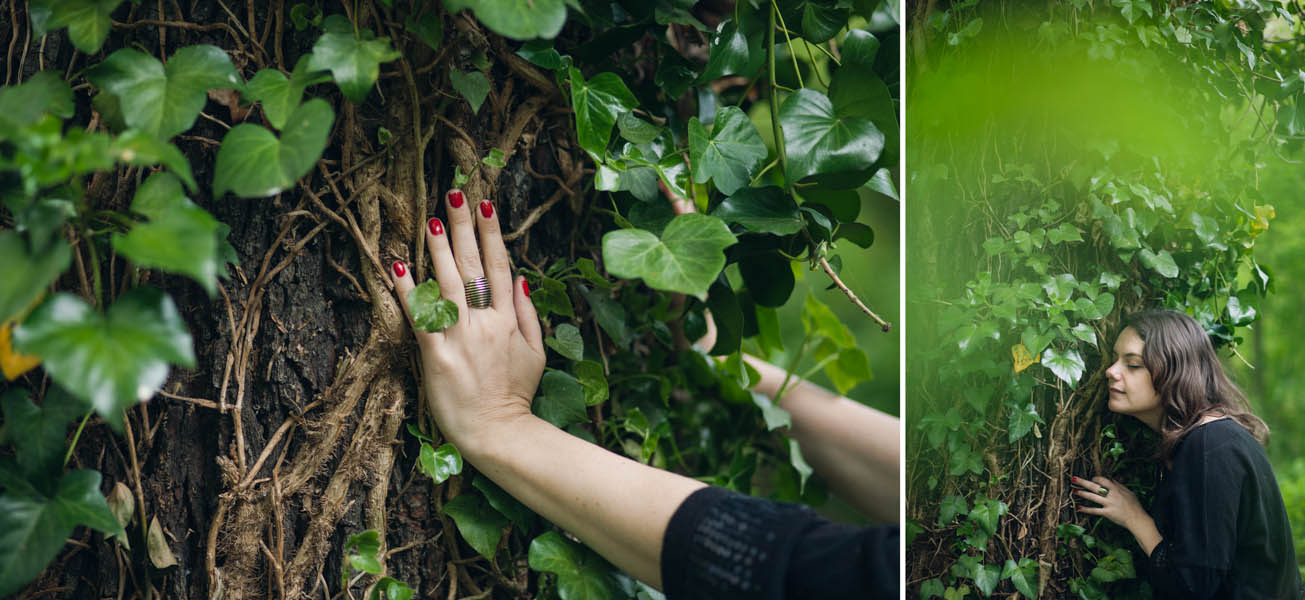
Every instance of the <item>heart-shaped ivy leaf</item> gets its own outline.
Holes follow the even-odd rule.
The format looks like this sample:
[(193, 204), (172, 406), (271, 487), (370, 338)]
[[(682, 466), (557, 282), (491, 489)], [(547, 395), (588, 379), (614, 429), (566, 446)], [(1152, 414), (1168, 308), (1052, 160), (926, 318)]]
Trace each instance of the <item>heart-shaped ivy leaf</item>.
[(359, 31), (357, 37), (347, 18), (342, 15), (330, 15), (323, 23), (324, 32), (314, 45), (308, 67), (312, 71), (329, 70), (344, 95), (355, 103), (363, 103), (379, 75), (379, 64), (400, 58), (400, 53), (391, 47), (389, 38), (372, 39), (373, 35), (367, 28)]
[(651, 288), (690, 294), (704, 300), (709, 287), (725, 265), (724, 249), (738, 241), (720, 218), (698, 213), (677, 215), (667, 226), (660, 237), (644, 230), (628, 229), (607, 232), (602, 240), (604, 261), (610, 273), (625, 278), (642, 278)]
[(543, 375), (540, 385), (540, 395), (536, 396), (532, 404), (532, 412), (546, 421), (560, 428), (564, 428), (573, 424), (589, 421), (585, 411), (585, 392), (578, 380), (566, 372), (550, 369)]
[(291, 76), (287, 77), (278, 70), (269, 68), (258, 71), (246, 85), (242, 95), (245, 100), (261, 102), (265, 114), (270, 124), (277, 129), (283, 129), (294, 110), (300, 105), (305, 90), (308, 86), (331, 80), (324, 72), (312, 70), (309, 66), (311, 55), (304, 55), (297, 62)]
[(482, 492), (491, 506), (505, 516), (512, 522), (523, 529), (529, 529), (535, 515), (530, 509), (503, 490), (486, 477), (478, 474), (473, 482), (473, 486)]
[(729, 223), (741, 225), (751, 232), (784, 235), (796, 233), (803, 227), (803, 221), (797, 205), (790, 195), (784, 193), (782, 189), (772, 186), (758, 188), (746, 187), (738, 190), (714, 209), (711, 214)]
[(118, 162), (139, 166), (148, 166), (162, 164), (179, 177), (191, 191), (195, 191), (197, 187), (192, 174), (190, 164), (177, 147), (140, 130), (132, 129), (125, 132), (111, 142), (110, 151)]
[(74, 112), (73, 95), (72, 90), (59, 73), (52, 71), (42, 71), (33, 75), (26, 81), (17, 85), (0, 88), (0, 140), (10, 139), (21, 129), (37, 121), (42, 114), (48, 113), (64, 119), (71, 118)]
[(618, 75), (611, 73), (602, 73), (587, 81), (577, 68), (569, 68), (572, 105), (574, 109), (579, 144), (595, 158), (595, 162), (601, 163), (613, 128), (619, 116), (636, 107), (638, 102)]
[(190, 128), (207, 102), (207, 90), (217, 88), (240, 89), (242, 83), (227, 54), (220, 48), (210, 45), (184, 46), (171, 56), (166, 67), (152, 56), (131, 48), (123, 48), (114, 52), (103, 62), (87, 71), (87, 80), (117, 97), (126, 124), (162, 139), (168, 139)]
[(121, 430), (123, 409), (150, 398), (167, 378), (169, 363), (189, 367), (195, 364), (191, 338), (171, 298), (159, 290), (142, 287), (125, 293), (102, 315), (77, 297), (66, 293), (58, 293), (41, 305), (13, 332), (16, 349), (42, 356), (44, 369), (61, 386), (92, 405), (98, 414), (117, 431)]
[[(838, 118), (869, 119), (884, 136), (882, 151), (877, 160), (877, 166), (897, 164), (899, 137), (895, 105), (892, 93), (887, 86), (871, 68), (858, 65), (845, 65), (836, 71), (830, 83), (828, 95)], [(869, 178), (863, 176), (852, 179), (857, 185)]]
[(828, 175), (865, 172), (872, 168), (884, 147), (884, 136), (871, 120), (863, 117), (837, 116), (829, 98), (819, 91), (803, 88), (788, 97), (779, 109), (780, 122), (784, 133), (790, 180), (794, 181), (813, 175)]
[(473, 491), (466, 491), (444, 505), (443, 512), (453, 518), (456, 526), (463, 539), (482, 556), (488, 559), (492, 559), (498, 547), (503, 528), (508, 525), (508, 520), (486, 502), (480, 494)]
[(1042, 355), (1042, 364), (1048, 368), (1060, 379), (1072, 387), (1076, 385), (1085, 368), (1085, 364), (1077, 350), (1071, 349), (1061, 352), (1049, 346)]
[(473, 11), (477, 19), (496, 33), (517, 40), (526, 40), (536, 38), (553, 38), (557, 36), (566, 20), (566, 0), (444, 0), (444, 5), (450, 14), (469, 8)]
[(381, 545), (378, 532), (374, 530), (367, 530), (350, 536), (346, 541), (345, 552), (351, 566), (356, 570), (373, 574), (379, 574), (383, 572), (383, 568), (380, 563), (379, 556)]
[(225, 136), (217, 156), (214, 179), (214, 198), (221, 198), (228, 190), (243, 198), (271, 196), (291, 187), (296, 181), (310, 170), (325, 148), (334, 118), (333, 111), (325, 100), (315, 98), (299, 106), (290, 116), (280, 139), (263, 127), (247, 123), (236, 125)]
[(832, 6), (823, 6), (814, 2), (807, 2), (804, 7), (802, 23), (803, 38), (812, 43), (820, 44), (833, 38), (848, 22), (851, 9)]
[(691, 119), (688, 126), (691, 164), (695, 166), (694, 181), (701, 184), (711, 179), (722, 193), (728, 195), (747, 185), (761, 166), (767, 154), (767, 150), (755, 126), (742, 110), (733, 106), (727, 106), (717, 113), (710, 136), (696, 117)]
[(216, 282), (219, 264), (217, 232), (219, 225), (216, 219), (185, 197), (178, 178), (170, 173), (156, 173), (143, 183), (133, 199), (131, 210), (149, 218), (148, 222), (134, 225), (126, 235), (114, 234), (113, 246), (120, 253), (140, 266), (158, 268), (187, 275), (199, 283), (212, 296), (216, 291)]
[(8, 441), (13, 444), (17, 463), (29, 480), (36, 484), (49, 483), (53, 487), (54, 481), (48, 476), (61, 470), (69, 422), (86, 411), (86, 407), (74, 399), (57, 386), (51, 386), (40, 407), (32, 403), (26, 390), (19, 388), (10, 389), (0, 401), (2, 406)]
[(431, 477), (436, 484), (444, 483), (450, 476), (461, 473), (463, 466), (463, 460), (457, 448), (452, 443), (447, 443), (435, 448), (427, 443), (423, 443), (419, 455), (419, 467), (421, 471)]
[(844, 39), (841, 53), (845, 64), (853, 64), (868, 67), (873, 67), (875, 59), (880, 49), (881, 43), (871, 32), (853, 28)]
[(98, 52), (106, 38), (111, 27), (110, 15), (123, 0), (36, 0), (31, 3), (33, 28), (38, 36), (43, 35), (47, 30), (67, 26), (70, 40), (77, 49), (89, 55)]
[(118, 524), (99, 489), (101, 474), (96, 471), (84, 469), (67, 472), (61, 477), (55, 494), (49, 498), (14, 495), (12, 489), (0, 497), (0, 596), (7, 596), (16, 591), (41, 572), (65, 544), (65, 540), (78, 525), (87, 525), (108, 534), (123, 535), (122, 527)]
[(478, 113), (490, 89), (490, 84), (484, 73), (478, 70), (474, 70), (464, 73), (455, 68), (450, 68), (450, 83), (456, 91), (464, 97), (472, 108), (474, 113)]
[(583, 360), (584, 342), (579, 329), (570, 323), (562, 323), (557, 326), (553, 335), (545, 340), (545, 344), (567, 358), (578, 361)]
[(743, 72), (749, 67), (749, 40), (740, 29), (738, 22), (732, 19), (726, 19), (718, 24), (710, 40), (708, 62), (702, 73), (697, 79), (697, 83), (701, 84), (718, 78)]
[(6, 322), (21, 312), (44, 291), (47, 286), (67, 268), (71, 260), (71, 252), (67, 244), (61, 243), (52, 244), (47, 250), (30, 254), (27, 245), (19, 233), (10, 230), (0, 232), (0, 264), (5, 265), (5, 275), (0, 278), (0, 323)]
[(413, 288), (409, 293), (408, 301), (414, 325), (419, 330), (429, 332), (435, 332), (444, 330), (456, 323), (459, 317), (459, 308), (452, 301), (442, 298), (438, 284), (433, 278)]
[(531, 569), (556, 574), (559, 597), (566, 599), (584, 600), (619, 597), (619, 588), (613, 574), (613, 568), (594, 552), (567, 540), (555, 531), (549, 531), (533, 539), (528, 550), (528, 563)]

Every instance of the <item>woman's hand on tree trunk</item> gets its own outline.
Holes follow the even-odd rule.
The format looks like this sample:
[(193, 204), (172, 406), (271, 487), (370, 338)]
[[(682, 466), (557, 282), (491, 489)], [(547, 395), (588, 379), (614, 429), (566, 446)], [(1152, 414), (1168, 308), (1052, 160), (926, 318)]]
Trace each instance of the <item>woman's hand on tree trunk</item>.
[[(424, 389), (430, 408), (442, 432), (465, 452), (491, 440), (490, 429), (530, 414), (530, 405), (544, 369), (545, 353), (540, 325), (524, 276), (513, 280), (494, 205), (486, 199), (473, 206), (459, 189), (449, 190), (445, 198), (449, 222), (447, 230), (439, 218), (427, 221), (426, 242), (442, 297), (458, 307), (458, 321), (442, 331), (431, 333), (415, 329), (421, 356)], [(394, 262), (391, 275), (397, 292), (411, 323), (412, 314), (409, 295), (415, 284), (404, 262)], [(484, 276), (490, 285), (490, 306), (483, 308), (469, 308), (463, 283)]]
[(1102, 476), (1097, 476), (1090, 480), (1076, 477), (1071, 477), (1071, 484), (1081, 489), (1072, 490), (1071, 494), (1083, 499), (1093, 502), (1096, 506), (1079, 504), (1077, 509), (1082, 513), (1106, 518), (1130, 531), (1148, 555), (1161, 538), (1152, 518), (1144, 509), (1134, 493), (1121, 484)]

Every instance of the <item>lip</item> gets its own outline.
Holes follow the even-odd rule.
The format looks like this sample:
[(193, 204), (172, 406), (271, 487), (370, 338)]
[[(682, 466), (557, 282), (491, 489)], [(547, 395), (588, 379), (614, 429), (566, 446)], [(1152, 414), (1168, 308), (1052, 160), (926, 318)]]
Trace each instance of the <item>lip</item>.
[(1111, 387), (1113, 388), (1109, 388), (1109, 392), (1112, 394), (1118, 394), (1123, 395), (1124, 391), (1118, 389)]

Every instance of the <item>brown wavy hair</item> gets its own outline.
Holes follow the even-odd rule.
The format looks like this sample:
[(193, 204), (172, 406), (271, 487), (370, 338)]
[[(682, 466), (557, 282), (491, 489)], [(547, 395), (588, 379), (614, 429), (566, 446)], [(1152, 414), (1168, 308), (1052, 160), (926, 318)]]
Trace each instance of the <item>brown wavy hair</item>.
[(1156, 457), (1167, 461), (1176, 447), (1208, 414), (1230, 417), (1252, 434), (1263, 446), (1268, 444), (1269, 430), (1266, 424), (1251, 411), (1245, 395), (1225, 374), (1208, 336), (1196, 320), (1183, 312), (1153, 309), (1132, 313), (1124, 318), (1124, 327), (1132, 327), (1143, 341), (1142, 361), (1150, 373), (1154, 389), (1161, 401), (1163, 412), (1160, 426), (1161, 440)]

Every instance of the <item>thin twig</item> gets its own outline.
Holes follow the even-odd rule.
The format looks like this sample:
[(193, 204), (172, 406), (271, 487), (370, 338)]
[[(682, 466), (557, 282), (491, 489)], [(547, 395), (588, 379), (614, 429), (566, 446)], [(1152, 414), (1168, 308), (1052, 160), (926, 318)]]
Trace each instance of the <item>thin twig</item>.
[(825, 273), (832, 279), (836, 286), (840, 288), (851, 301), (867, 315), (880, 325), (884, 332), (890, 332), (892, 326), (864, 304), (858, 298), (843, 282), (833, 270), (826, 258), (820, 257), (820, 264)]

